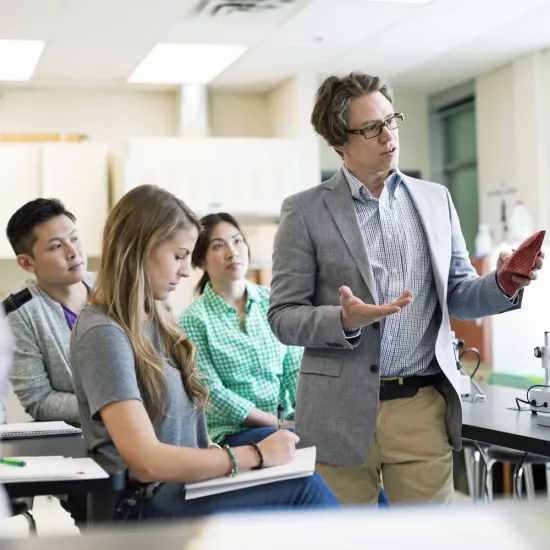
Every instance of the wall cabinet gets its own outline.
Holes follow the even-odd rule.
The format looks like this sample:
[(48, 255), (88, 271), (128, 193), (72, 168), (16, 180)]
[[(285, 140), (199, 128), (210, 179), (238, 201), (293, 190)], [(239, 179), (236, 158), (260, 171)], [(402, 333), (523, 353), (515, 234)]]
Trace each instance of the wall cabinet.
[(124, 191), (142, 184), (154, 184), (168, 190), (183, 200), (199, 215), (226, 210), (234, 215), (278, 217), (282, 200), (299, 189), (299, 178), (296, 143), (290, 139), (252, 138), (205, 138), (179, 137), (175, 138), (142, 138), (132, 139), (127, 142), (125, 150)]
[(40, 190), (40, 150), (38, 146), (33, 144), (22, 144), (11, 143), (7, 144), (0, 144), (0, 241), (0, 258), (14, 258), (14, 253), (6, 236), (7, 223), (15, 211), (25, 203), (39, 196)]
[(0, 243), (0, 258), (9, 259), (13, 258), (14, 254), (5, 235), (5, 230), (9, 219), (15, 211), (25, 203), (38, 197), (59, 198), (77, 218), (77, 224), (89, 257), (100, 256), (102, 233), (108, 211), (108, 156), (107, 147), (102, 143), (84, 142), (81, 143), (0, 143), (0, 224), (1, 228)]
[(69, 143), (42, 145), (41, 180), (41, 196), (59, 198), (76, 217), (78, 229), (83, 241), (88, 256), (97, 257), (101, 255), (103, 230), (108, 214), (108, 154), (106, 145), (99, 143), (85, 143), (81, 144)]

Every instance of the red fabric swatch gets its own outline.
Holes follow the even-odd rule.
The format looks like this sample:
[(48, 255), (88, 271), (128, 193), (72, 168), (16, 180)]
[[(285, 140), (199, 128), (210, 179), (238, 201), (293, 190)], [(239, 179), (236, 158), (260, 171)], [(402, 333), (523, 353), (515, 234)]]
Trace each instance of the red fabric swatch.
[(546, 232), (544, 230), (536, 233), (527, 239), (506, 259), (497, 275), (499, 285), (504, 292), (510, 296), (512, 296), (520, 289), (520, 285), (511, 279), (513, 275), (517, 275), (527, 277), (535, 267), (536, 260), (541, 250)]

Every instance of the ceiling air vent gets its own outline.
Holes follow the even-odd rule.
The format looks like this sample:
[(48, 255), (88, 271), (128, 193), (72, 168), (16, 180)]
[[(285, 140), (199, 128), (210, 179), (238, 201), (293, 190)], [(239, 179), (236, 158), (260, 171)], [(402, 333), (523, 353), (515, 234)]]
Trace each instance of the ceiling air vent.
[(283, 10), (287, 10), (297, 4), (299, 0), (244, 0), (240, 1), (230, 0), (200, 0), (196, 6), (194, 12), (203, 16), (212, 17), (221, 17), (240, 14), (259, 14)]

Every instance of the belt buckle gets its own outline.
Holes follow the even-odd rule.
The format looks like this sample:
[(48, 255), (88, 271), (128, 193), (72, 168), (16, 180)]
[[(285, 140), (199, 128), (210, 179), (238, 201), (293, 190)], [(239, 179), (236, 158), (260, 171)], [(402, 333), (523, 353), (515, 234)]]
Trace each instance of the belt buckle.
[(398, 383), (396, 384), (400, 386), (404, 385), (404, 377), (391, 377), (383, 379), (383, 381), (388, 382), (392, 382), (396, 381)]

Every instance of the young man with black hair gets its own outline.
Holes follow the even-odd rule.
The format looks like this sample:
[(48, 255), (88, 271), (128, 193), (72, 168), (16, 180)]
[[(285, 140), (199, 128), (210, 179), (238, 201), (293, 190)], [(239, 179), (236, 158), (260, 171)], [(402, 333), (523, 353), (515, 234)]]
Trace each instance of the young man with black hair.
[(14, 363), (10, 378), (14, 390), (26, 412), (39, 421), (62, 420), (74, 425), (80, 424), (77, 400), (74, 391), (69, 363), (69, 345), (71, 329), (79, 313), (87, 302), (94, 280), (94, 275), (86, 272), (87, 260), (83, 245), (75, 225), (75, 216), (67, 210), (59, 200), (40, 198), (27, 203), (14, 213), (8, 223), (6, 232), (20, 267), (33, 276), (19, 289), (27, 287), (33, 296), (31, 300), (7, 317), (15, 340)]
[[(79, 411), (69, 364), (69, 348), (71, 331), (78, 315), (88, 301), (90, 292), (95, 281), (95, 275), (86, 271), (87, 257), (75, 224), (75, 217), (59, 200), (40, 198), (27, 203), (14, 213), (7, 225), (6, 234), (17, 257), (17, 264), (32, 276), (17, 291), (25, 287), (29, 289), (33, 298), (7, 317), (14, 339), (14, 359), (10, 379), (13, 388), (26, 412), (37, 421), (50, 421), (61, 420), (76, 426), (80, 425)], [(61, 504), (71, 515), (79, 529), (86, 525), (87, 511), (85, 495), (59, 496)]]

